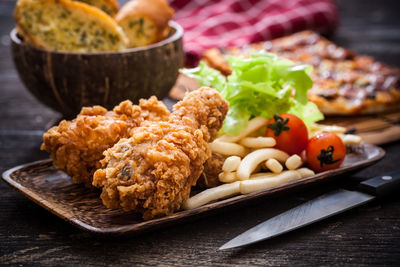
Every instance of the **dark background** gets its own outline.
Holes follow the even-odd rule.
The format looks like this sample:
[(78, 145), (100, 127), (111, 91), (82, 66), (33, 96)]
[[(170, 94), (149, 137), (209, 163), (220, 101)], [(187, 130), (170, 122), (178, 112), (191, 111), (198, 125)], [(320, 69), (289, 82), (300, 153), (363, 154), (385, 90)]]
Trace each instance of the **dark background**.
[[(0, 264), (25, 265), (199, 265), (225, 266), (231, 265), (400, 265), (400, 198), (398, 194), (353, 210), (289, 234), (242, 249), (218, 252), (217, 248), (238, 234), (252, 226), (318, 195), (336, 188), (347, 179), (344, 175), (340, 180), (307, 187), (299, 191), (257, 201), (243, 207), (227, 211), (192, 222), (178, 225), (133, 237), (125, 236), (102, 238), (78, 229), (38, 206), (0, 180)], [(17, 165), (49, 157), (39, 150), (44, 129), (60, 116), (42, 105), (29, 94), (19, 80), (11, 60), (8, 34), (15, 24), (12, 18), (15, 1), (0, 1), (0, 173)], [(362, 54), (367, 54), (394, 66), (400, 67), (400, 1), (396, 0), (338, 0), (341, 24), (332, 39), (339, 44)], [(400, 141), (382, 147), (388, 152), (386, 158), (375, 165), (358, 172), (357, 176), (367, 178), (400, 167)]]

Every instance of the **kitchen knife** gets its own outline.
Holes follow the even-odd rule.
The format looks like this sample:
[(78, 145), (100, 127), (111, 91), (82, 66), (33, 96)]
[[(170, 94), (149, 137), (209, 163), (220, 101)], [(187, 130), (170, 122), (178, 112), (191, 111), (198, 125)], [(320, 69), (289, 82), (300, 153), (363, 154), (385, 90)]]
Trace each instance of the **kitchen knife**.
[(247, 245), (277, 236), (302, 227), (329, 217), (366, 203), (378, 197), (384, 196), (400, 188), (400, 169), (392, 172), (369, 179), (362, 182), (357, 186), (357, 191), (352, 191), (341, 189), (321, 196), (298, 206), (272, 218), (252, 228), (221, 246), (218, 250), (223, 250)]

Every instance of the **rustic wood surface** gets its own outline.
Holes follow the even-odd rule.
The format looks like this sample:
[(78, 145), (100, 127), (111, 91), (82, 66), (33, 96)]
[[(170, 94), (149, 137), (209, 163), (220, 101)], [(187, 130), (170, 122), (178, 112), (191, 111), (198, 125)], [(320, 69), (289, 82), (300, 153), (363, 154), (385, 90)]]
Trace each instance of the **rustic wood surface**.
[[(298, 191), (291, 191), (282, 195), (259, 199), (244, 206), (219, 212), (215, 215), (136, 236), (124, 236), (105, 238), (82, 231), (47, 211), (4, 183), (0, 181), (0, 265), (69, 265), (78, 266), (97, 265), (176, 265), (220, 266), (265, 265), (311, 266), (318, 265), (373, 265), (398, 266), (400, 261), (400, 194), (363, 206), (294, 232), (246, 248), (218, 252), (217, 248), (238, 234), (260, 222), (314, 197), (337, 188), (347, 180), (346, 174), (341, 179), (303, 188)], [(0, 1), (0, 8), (0, 122), (0, 172), (20, 164), (47, 158), (47, 154), (39, 150), (44, 129), (58, 119), (59, 115), (39, 103), (22, 85), (12, 63), (8, 33), (15, 26), (11, 16), (15, 1)], [(371, 55), (391, 65), (400, 66), (400, 20), (398, 15), (399, 5), (398, 0), (338, 0), (341, 24), (333, 40), (360, 53)], [(359, 178), (366, 178), (399, 168), (400, 156), (400, 141), (382, 146), (388, 154), (382, 161), (355, 174)]]

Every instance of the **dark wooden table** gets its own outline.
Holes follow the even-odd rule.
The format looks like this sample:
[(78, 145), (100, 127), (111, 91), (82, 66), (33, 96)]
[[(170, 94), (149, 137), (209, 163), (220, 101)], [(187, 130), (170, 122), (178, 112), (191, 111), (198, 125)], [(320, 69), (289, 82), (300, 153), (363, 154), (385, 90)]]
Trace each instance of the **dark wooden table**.
[[(0, 181), (0, 265), (156, 265), (210, 265), (214, 266), (237, 265), (307, 265), (400, 265), (400, 194), (361, 207), (289, 234), (242, 249), (219, 252), (218, 247), (246, 229), (260, 222), (316, 196), (339, 187), (346, 177), (340, 179), (304, 188), (298, 191), (259, 200), (244, 207), (228, 210), (212, 216), (133, 237), (102, 238), (76, 228), (38, 206), (4, 183)], [(49, 124), (60, 116), (42, 105), (29, 94), (19, 80), (11, 60), (8, 34), (14, 25), (12, 14), (15, 1), (0, 1), (0, 172), (17, 165), (49, 157), (39, 150), (44, 129)], [(340, 44), (361, 53), (371, 55), (394, 66), (400, 66), (400, 21), (398, 13), (400, 6), (398, 0), (383, 1), (375, 0), (338, 0), (341, 19), (341, 25), (333, 39)], [(400, 164), (400, 141), (383, 146), (388, 155), (380, 162), (357, 173), (357, 176), (366, 178), (399, 168)]]

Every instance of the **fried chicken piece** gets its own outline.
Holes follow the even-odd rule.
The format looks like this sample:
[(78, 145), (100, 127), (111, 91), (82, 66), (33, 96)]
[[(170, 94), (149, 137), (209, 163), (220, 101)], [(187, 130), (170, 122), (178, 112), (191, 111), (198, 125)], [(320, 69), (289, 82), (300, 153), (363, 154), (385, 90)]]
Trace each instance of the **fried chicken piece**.
[(222, 184), (219, 180), (218, 174), (219, 175), (222, 171), (222, 167), (225, 161), (226, 157), (218, 153), (213, 152), (211, 156), (205, 163), (203, 172), (198, 180), (197, 185), (202, 188), (210, 188), (215, 187)]
[(141, 99), (139, 105), (134, 105), (129, 100), (122, 102), (111, 111), (108, 111), (101, 106), (87, 107), (82, 108), (81, 112), (74, 120), (70, 121), (62, 120), (60, 124), (49, 129), (43, 136), (43, 142), (41, 149), (49, 152), (55, 166), (64, 171), (71, 177), (74, 183), (83, 183), (88, 187), (92, 186), (92, 179), (94, 171), (101, 167), (100, 160), (104, 157), (102, 152), (111, 147), (123, 137), (128, 137), (132, 128), (139, 126), (146, 120), (151, 120), (156, 121), (168, 119), (170, 114), (166, 106), (154, 96), (147, 100)]
[(191, 186), (195, 184), (204, 168), (204, 163), (212, 155), (207, 143), (215, 139), (228, 110), (228, 104), (219, 94), (216, 90), (209, 88), (201, 88), (188, 94), (182, 101), (177, 103), (168, 121), (150, 122), (145, 122), (139, 127), (132, 129), (130, 138), (121, 139), (117, 144), (104, 152), (106, 158), (102, 162), (103, 168), (96, 171), (94, 175), (93, 184), (98, 187), (103, 187), (101, 197), (104, 205), (109, 208), (116, 208), (121, 207), (126, 211), (136, 210), (142, 213), (145, 220), (164, 215), (168, 215), (179, 209), (185, 200), (189, 198)]

